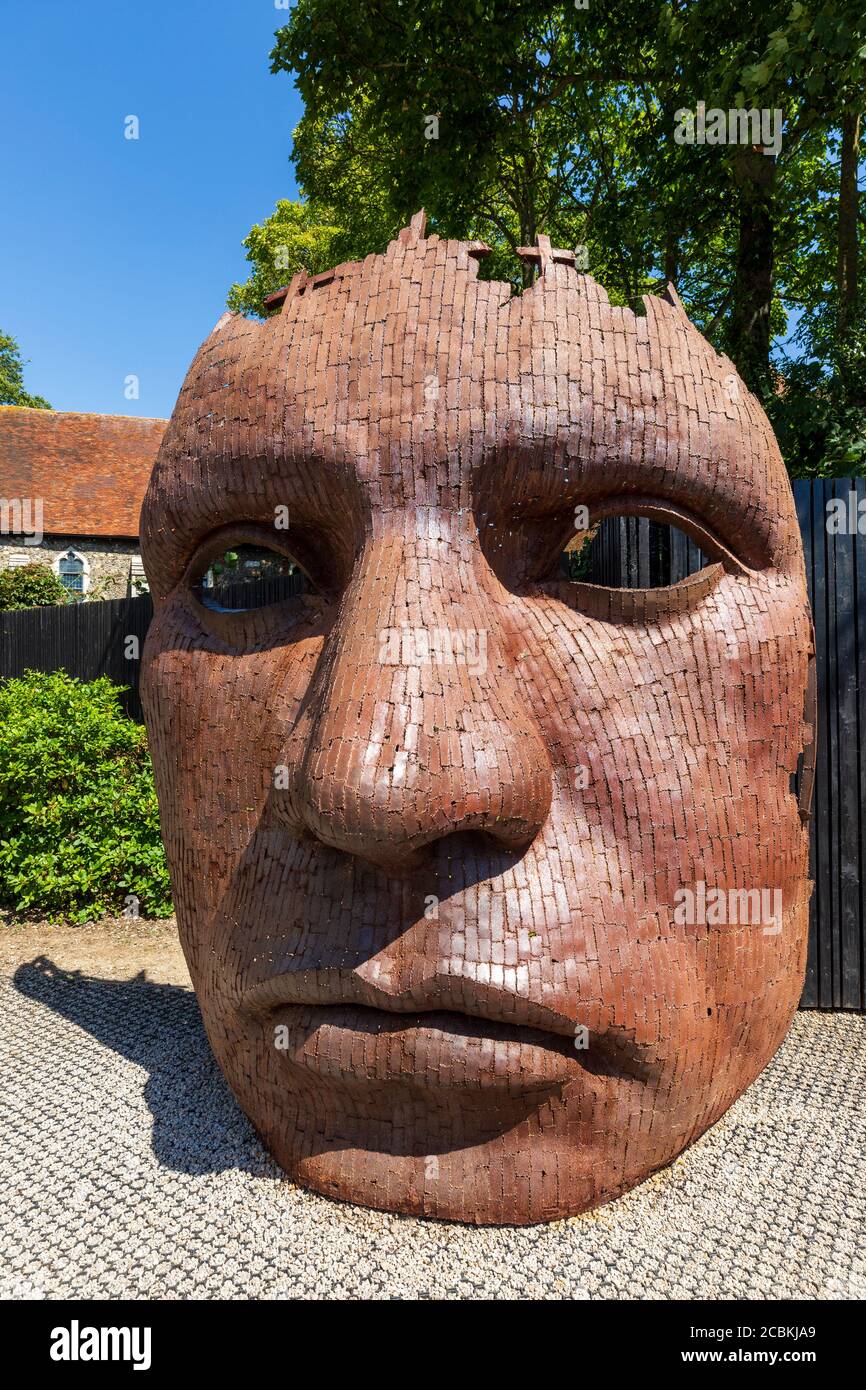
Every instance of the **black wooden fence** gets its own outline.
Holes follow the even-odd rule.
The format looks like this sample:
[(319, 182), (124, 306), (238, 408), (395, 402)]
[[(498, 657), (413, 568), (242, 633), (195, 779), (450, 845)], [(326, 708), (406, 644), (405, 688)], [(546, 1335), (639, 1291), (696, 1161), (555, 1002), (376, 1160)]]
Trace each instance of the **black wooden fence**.
[(679, 530), (638, 517), (616, 517), (605, 520), (600, 526), (590, 550), (586, 576), (586, 581), (613, 587), (644, 588), (672, 584), (701, 569), (706, 563), (705, 557), (692, 540)]
[[(810, 852), (810, 872), (815, 884), (811, 903), (812, 923), (804, 1005), (822, 1008), (866, 1008), (866, 478), (794, 482), (794, 495), (803, 538), (809, 592), (815, 628), (818, 699), (817, 755)], [(849, 530), (837, 532), (828, 531), (828, 502), (832, 512), (849, 522)], [(864, 532), (857, 530), (858, 514)]]
[(151, 597), (146, 594), (138, 597), (88, 603), (73, 603), (63, 606), (48, 606), (0, 613), (0, 678), (19, 676), (26, 670), (51, 671), (62, 669), (82, 680), (92, 680), (103, 674), (125, 689), (121, 695), (121, 702), (127, 713), (141, 723), (142, 717), (138, 688), (141, 649), (153, 612)]
[[(818, 700), (818, 744), (809, 861), (815, 886), (811, 902), (811, 931), (803, 1007), (866, 1009), (866, 647), (866, 478), (795, 482), (794, 493), (803, 539), (816, 636)], [(17, 675), (29, 668), (48, 671), (61, 668), (86, 681), (102, 674), (129, 688), (122, 698), (129, 715), (141, 720), (138, 679), (140, 653), (153, 609), (148, 595), (137, 598), (0, 613), (0, 678)], [(705, 563), (698, 548), (683, 534), (642, 518), (616, 518), (604, 522), (593, 544), (586, 579), (611, 586), (647, 586), (676, 582)], [(298, 574), (215, 591), (213, 598), (228, 607), (272, 601), (302, 588), (303, 578)], [(829, 530), (827, 503), (834, 503), (847, 529)], [(860, 507), (864, 532), (856, 530)]]
[[(139, 690), (140, 655), (153, 613), (152, 597), (146, 594), (136, 597), (91, 603), (83, 602), (0, 613), (0, 679), (17, 676), (28, 670), (52, 671), (62, 668), (80, 680), (92, 680), (103, 674), (124, 688), (120, 700), (125, 711), (138, 722), (143, 721)], [(300, 570), (295, 575), (258, 580), (213, 590), (209, 600), (231, 608), (247, 604), (259, 606), (302, 591), (304, 582)]]

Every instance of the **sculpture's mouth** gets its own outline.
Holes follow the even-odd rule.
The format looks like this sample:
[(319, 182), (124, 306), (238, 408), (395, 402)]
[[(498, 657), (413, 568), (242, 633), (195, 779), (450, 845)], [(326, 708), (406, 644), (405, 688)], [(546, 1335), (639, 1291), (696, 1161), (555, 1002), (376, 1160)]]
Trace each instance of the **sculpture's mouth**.
[(439, 1087), (465, 1087), (485, 1091), (516, 1088), (522, 1091), (554, 1087), (579, 1076), (582, 1068), (572, 1040), (531, 1028), (505, 1024), (442, 1010), (401, 1013), (352, 1004), (282, 1006), (271, 1013), (276, 1045), (282, 1044), (288, 1059), (334, 1081), (347, 1084), (392, 1083)]
[(637, 1042), (625, 1029), (610, 1028), (591, 1031), (551, 1010), (503, 990), (483, 986), (474, 991), (472, 981), (437, 975), (415, 991), (394, 994), (354, 973), (291, 971), (255, 986), (244, 995), (243, 1010), (263, 1018), (271, 1043), (293, 1063), (345, 1084), (401, 1082), (418, 1086), (467, 1086), (481, 1091), (547, 1089), (588, 1075), (646, 1081), (661, 1070), (655, 1050)]

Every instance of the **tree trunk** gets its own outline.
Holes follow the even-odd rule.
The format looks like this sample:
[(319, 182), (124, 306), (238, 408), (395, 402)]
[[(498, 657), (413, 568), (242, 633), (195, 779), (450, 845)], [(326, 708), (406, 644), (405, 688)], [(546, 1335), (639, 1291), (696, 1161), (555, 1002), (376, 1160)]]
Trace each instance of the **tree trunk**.
[(840, 331), (844, 333), (852, 321), (858, 297), (858, 224), (859, 204), (858, 171), (860, 140), (860, 111), (846, 110), (842, 115), (841, 136), (841, 162), (837, 246), (837, 283), (839, 322)]
[(774, 242), (773, 203), (776, 172), (776, 157), (766, 155), (759, 149), (741, 149), (733, 157), (733, 170), (739, 198), (739, 228), (733, 304), (729, 330), (730, 353), (742, 378), (751, 389), (757, 392), (767, 383), (769, 375), (770, 319), (773, 283)]

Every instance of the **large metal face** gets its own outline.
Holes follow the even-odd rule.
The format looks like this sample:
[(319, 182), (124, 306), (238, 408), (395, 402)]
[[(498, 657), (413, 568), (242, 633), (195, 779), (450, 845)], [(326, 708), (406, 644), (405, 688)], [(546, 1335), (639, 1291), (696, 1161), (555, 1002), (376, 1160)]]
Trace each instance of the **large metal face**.
[[(671, 301), (648, 300), (645, 318), (608, 305), (604, 292), (541, 241), (539, 281), (522, 295), (477, 279), (476, 247), (428, 238), (418, 218), (383, 255), (292, 286), (281, 312), (265, 324), (226, 317), (194, 359), (161, 450), (144, 509), (142, 548), (157, 609), (145, 652), (144, 695), (182, 938), (213, 1049), (240, 1102), (285, 1170), (318, 1191), (394, 1210), (476, 1221), (536, 1221), (575, 1212), (613, 1196), (671, 1159), (720, 1116), (766, 1064), (783, 1037), (802, 988), (808, 898), (806, 833), (790, 783), (809, 732), (802, 717), (811, 639), (801, 551), (789, 485), (771, 431), (757, 403)], [(633, 511), (675, 519), (717, 563), (683, 585), (646, 594), (616, 593), (561, 580), (556, 565), (580, 505), (592, 516)], [(197, 599), (193, 582), (220, 547), (263, 537), (305, 566), (320, 592), (247, 613), (214, 613)]]

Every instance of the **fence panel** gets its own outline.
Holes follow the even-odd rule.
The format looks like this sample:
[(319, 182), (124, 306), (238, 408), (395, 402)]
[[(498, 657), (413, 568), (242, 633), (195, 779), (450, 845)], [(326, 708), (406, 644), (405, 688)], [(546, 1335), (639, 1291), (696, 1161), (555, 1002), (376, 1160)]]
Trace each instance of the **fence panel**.
[[(139, 722), (142, 718), (138, 687), (141, 648), (152, 616), (152, 602), (149, 594), (138, 597), (99, 602), (44, 607), (0, 613), (0, 677), (16, 677), (29, 669), (47, 671), (63, 669), (80, 679), (89, 681), (103, 674), (125, 689), (121, 696), (122, 708)], [(136, 637), (138, 646), (128, 641)]]
[[(815, 627), (818, 692), (818, 741), (809, 866), (815, 884), (811, 905), (812, 929), (803, 1004), (821, 1008), (866, 1008), (864, 969), (866, 962), (866, 887), (863, 874), (866, 845), (866, 768), (864, 760), (866, 733), (866, 534), (858, 531), (858, 520), (866, 529), (866, 478), (795, 481), (794, 494), (803, 538), (808, 587)], [(837, 504), (844, 530), (828, 530), (828, 504)]]
[[(139, 690), (140, 657), (153, 612), (151, 595), (98, 602), (85, 602), (0, 613), (0, 678), (20, 675), (27, 669), (51, 671), (63, 668), (80, 680), (92, 680), (103, 674), (124, 688), (120, 701), (125, 711), (140, 723), (143, 719)], [(269, 578), (226, 586), (212, 590), (212, 600), (229, 608), (270, 603), (304, 590), (305, 579), (299, 570), (293, 576)]]

